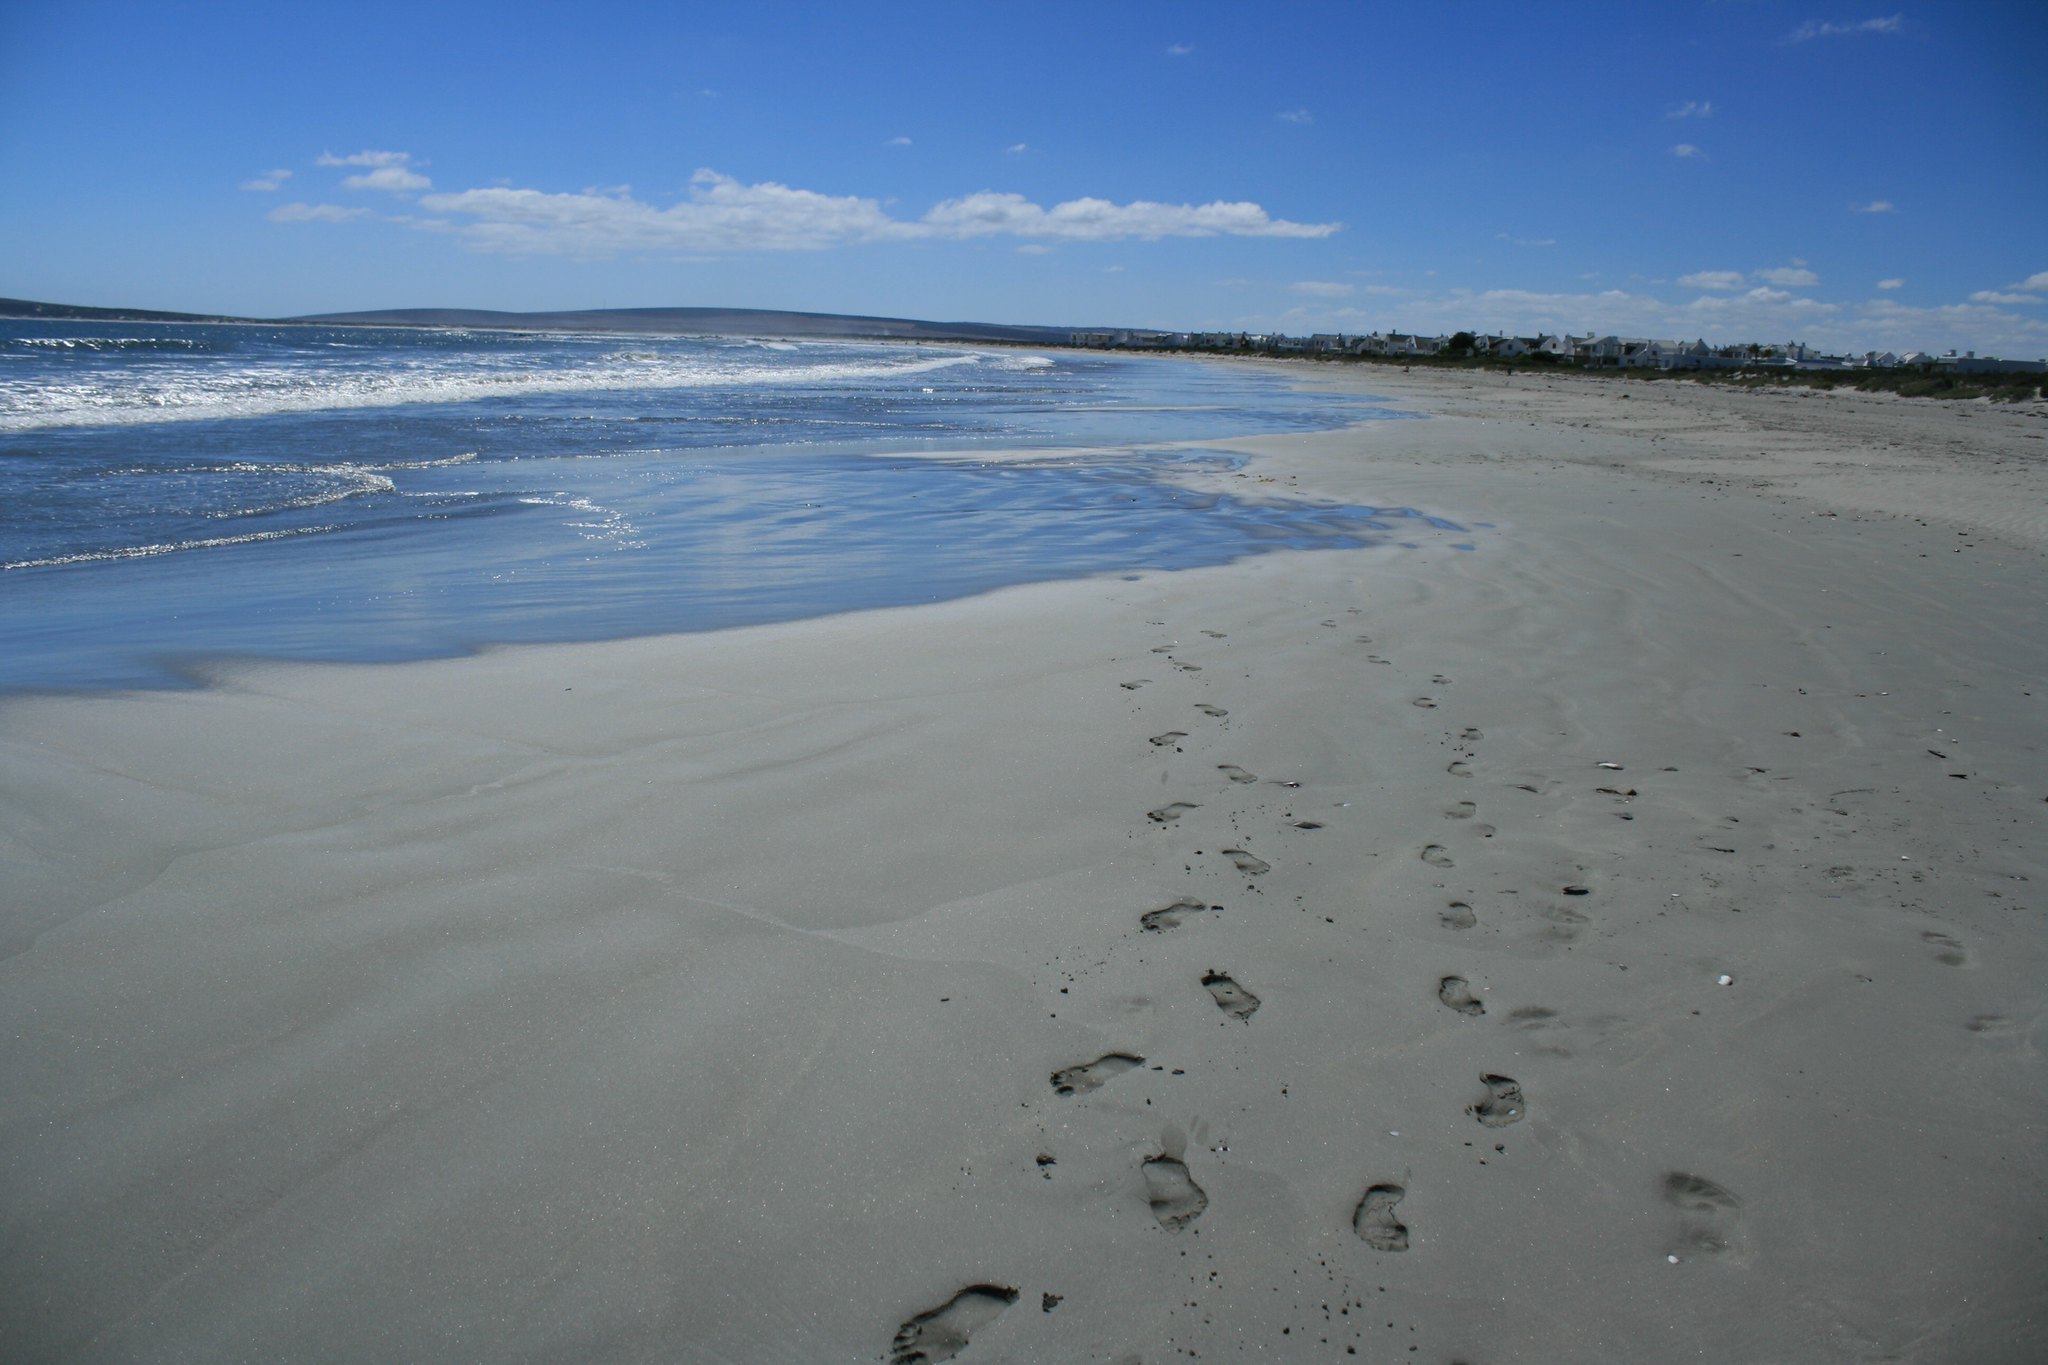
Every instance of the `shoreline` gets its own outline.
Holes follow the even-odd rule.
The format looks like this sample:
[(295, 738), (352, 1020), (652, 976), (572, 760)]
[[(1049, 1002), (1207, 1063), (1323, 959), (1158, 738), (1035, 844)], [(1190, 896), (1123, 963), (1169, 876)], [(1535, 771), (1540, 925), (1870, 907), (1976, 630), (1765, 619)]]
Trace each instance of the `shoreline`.
[[(697, 1361), (873, 1359), (956, 1326), (974, 1338), (958, 1359), (1348, 1358), (1486, 1359), (2030, 1359), (2044, 1350), (2043, 970), (2044, 476), (2037, 420), (1873, 400), (1783, 398), (1477, 376), (1317, 374), (1303, 381), (1385, 396), (1435, 419), (1209, 442), (1254, 458), (1196, 482), (1492, 522), (1486, 547), (1271, 552), (1218, 567), (1032, 584), (953, 601), (702, 634), (516, 648), (400, 665), (233, 665), (204, 691), (10, 700), (0, 711), (0, 827), (11, 874), (0, 1012), (9, 1171), (5, 1353), (32, 1360), (454, 1354)], [(1146, 1059), (1089, 1073), (1065, 1096), (1047, 1078), (1116, 1054)]]
[[(27, 456), (25, 503), (8, 527), (0, 631), (19, 643), (0, 663), (0, 692), (174, 684), (189, 661), (246, 656), (358, 662), (452, 654), (487, 644), (611, 638), (759, 622), (978, 591), (1009, 581), (1214, 561), (1290, 538), (1285, 509), (1206, 510), (1148, 472), (1160, 460), (1142, 443), (1324, 422), (1283, 383), (1244, 372), (1084, 361), (1041, 383), (1044, 361), (986, 351), (825, 346), (795, 357), (755, 350), (728, 365), (694, 342), (655, 358), (656, 379), (738, 373), (734, 404), (762, 421), (731, 422), (704, 412), (725, 390), (669, 403), (659, 392), (604, 391), (581, 426), (555, 398), (529, 396), (538, 418), (478, 415), (490, 431), (470, 433), (460, 408), (322, 417), (323, 404), (354, 400), (361, 379), (339, 369), (307, 382), (301, 414), (264, 396), (250, 422), (194, 428), (192, 441), (265, 444), (271, 454), (248, 464), (181, 464), (186, 434), (173, 424), (111, 425), (78, 435), (76, 457), (48, 465), (21, 433), (6, 448)], [(1128, 460), (1096, 449), (1087, 468), (1052, 458), (1005, 470), (1001, 458), (949, 462), (905, 456), (1003, 441), (1007, 445), (1132, 445)], [(517, 382), (522, 389), (572, 389), (584, 359), (548, 344)], [(193, 406), (226, 411), (247, 372), (230, 354)], [(355, 460), (340, 460), (319, 434), (330, 420), (369, 430)], [(807, 385), (813, 373), (830, 379), (780, 426), (779, 375)], [(500, 360), (463, 343), (451, 368), (477, 386)], [(989, 412), (984, 383), (1021, 390), (1030, 419)], [(673, 430), (620, 419), (644, 404), (688, 409)], [(617, 358), (608, 343), (597, 346), (599, 376), (623, 383), (643, 357)], [(375, 444), (391, 421), (409, 433), (400, 459)], [(432, 395), (435, 383), (405, 381), (390, 398)], [(862, 418), (877, 385), (889, 400)]]

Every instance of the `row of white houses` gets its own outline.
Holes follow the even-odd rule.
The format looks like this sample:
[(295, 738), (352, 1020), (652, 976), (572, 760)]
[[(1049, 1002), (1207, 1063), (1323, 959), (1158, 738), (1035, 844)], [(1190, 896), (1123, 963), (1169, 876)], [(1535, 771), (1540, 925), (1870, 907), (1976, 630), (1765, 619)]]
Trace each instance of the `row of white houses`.
[[(1539, 356), (1582, 368), (1682, 370), (1768, 367), (1810, 369), (1877, 368), (1931, 366), (1967, 373), (2048, 371), (2048, 362), (2001, 360), (1969, 354), (1867, 352), (1853, 355), (1825, 354), (1797, 340), (1780, 345), (1711, 346), (1702, 339), (1691, 342), (1595, 334), (1528, 336), (1459, 333), (1455, 339), (1462, 354), (1505, 360)], [(1171, 332), (1136, 330), (1104, 330), (1072, 332), (1071, 345), (1094, 348), (1183, 350), (1368, 356), (1393, 358), (1439, 356), (1452, 349), (1454, 337), (1393, 332), (1362, 334), (1317, 334), (1306, 337), (1236, 332)]]

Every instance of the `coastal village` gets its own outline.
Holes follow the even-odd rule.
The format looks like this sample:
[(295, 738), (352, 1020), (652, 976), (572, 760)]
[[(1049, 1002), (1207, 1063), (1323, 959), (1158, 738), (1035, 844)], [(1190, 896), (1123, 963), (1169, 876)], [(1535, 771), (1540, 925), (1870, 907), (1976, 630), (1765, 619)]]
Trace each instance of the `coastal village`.
[(1959, 374), (2048, 373), (2048, 360), (2007, 360), (1968, 352), (1827, 354), (1800, 342), (1713, 346), (1702, 339), (1691, 342), (1595, 334), (1516, 336), (1461, 332), (1446, 336), (1390, 332), (1297, 336), (1235, 332), (1177, 332), (1121, 329), (1072, 332), (1070, 345), (1087, 348), (1375, 358), (1464, 358), (1549, 363), (1592, 369), (1702, 370), (1759, 368), (1826, 371), (1853, 369), (1918, 369)]

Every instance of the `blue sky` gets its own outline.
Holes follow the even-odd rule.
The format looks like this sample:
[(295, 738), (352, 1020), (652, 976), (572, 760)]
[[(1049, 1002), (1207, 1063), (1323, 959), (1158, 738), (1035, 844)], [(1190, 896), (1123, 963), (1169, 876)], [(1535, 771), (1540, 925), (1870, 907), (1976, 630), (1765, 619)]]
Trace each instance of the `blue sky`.
[(2048, 4), (1736, 3), (1696, 5), (1065, 4), (126, 4), (0, 0), (0, 296), (270, 316), (358, 308), (719, 305), (1053, 324), (1308, 331), (1567, 329), (2048, 356)]

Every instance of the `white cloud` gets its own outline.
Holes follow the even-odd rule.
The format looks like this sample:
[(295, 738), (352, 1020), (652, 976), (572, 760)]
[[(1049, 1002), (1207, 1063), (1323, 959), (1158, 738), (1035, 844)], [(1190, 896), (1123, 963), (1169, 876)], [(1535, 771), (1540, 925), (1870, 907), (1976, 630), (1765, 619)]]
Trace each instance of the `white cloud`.
[(1956, 348), (2029, 359), (2048, 354), (2048, 322), (2003, 310), (1991, 305), (1967, 303), (1919, 308), (1882, 298), (1867, 305), (1857, 320), (1858, 332), (1873, 343), (1894, 350)]
[(1126, 267), (1120, 264), (1115, 264), (1103, 267), (1102, 273), (1108, 274), (1125, 273)]
[(2048, 272), (2039, 272), (2032, 275), (2025, 280), (2014, 286), (2014, 288), (2024, 290), (2048, 290)]
[(1754, 271), (1754, 277), (1769, 284), (1788, 287), (1808, 287), (1820, 284), (1820, 277), (1810, 270), (1796, 267), (1780, 267)]
[(261, 175), (241, 183), (240, 188), (246, 191), (268, 192), (280, 189), (284, 181), (289, 179), (293, 174), (292, 170), (280, 168), (268, 171)]
[(1014, 156), (1025, 154), (1030, 150), (1027, 143), (1020, 142), (1006, 147), (1006, 154)]
[(1868, 34), (1887, 34), (1900, 32), (1903, 27), (1903, 13), (1892, 16), (1845, 23), (1808, 21), (1787, 35), (1783, 41), (1787, 43), (1805, 42), (1816, 38)]
[(363, 174), (346, 177), (341, 183), (345, 188), (375, 190), (395, 193), (431, 189), (431, 180), (400, 165), (385, 165)]
[(626, 196), (549, 193), (532, 189), (494, 188), (428, 195), (420, 203), (431, 213), (460, 216), (467, 241), (482, 249), (520, 254), (612, 255), (619, 252), (822, 248), (836, 243), (903, 235), (875, 200), (794, 189), (770, 182), (749, 186), (708, 170), (694, 175), (687, 199), (664, 210)]
[(913, 145), (912, 139), (907, 136), (896, 136), (886, 141), (883, 145), (894, 147), (905, 147)]
[(985, 191), (941, 202), (916, 221), (891, 217), (874, 198), (829, 195), (770, 182), (751, 185), (702, 169), (693, 176), (686, 199), (663, 209), (624, 195), (555, 193), (507, 187), (429, 194), (419, 202), (426, 211), (455, 219), (468, 243), (480, 249), (520, 254), (562, 254), (591, 257), (631, 252), (806, 250), (858, 242), (916, 240), (970, 240), (996, 236), (1081, 241), (1231, 236), (1320, 239), (1339, 231), (1339, 223), (1307, 224), (1273, 218), (1257, 203), (1219, 201), (1200, 205), (1077, 199), (1045, 207), (1016, 194)]
[(1689, 339), (1700, 336), (1716, 343), (1808, 336), (1839, 314), (1839, 307), (1765, 286), (1738, 293), (1699, 297), (1687, 304), (1673, 305), (1653, 295), (1618, 289), (1559, 294), (1506, 288), (1475, 292), (1457, 290), (1404, 300), (1399, 320), (1382, 315), (1359, 319), (1373, 326), (1416, 327), (1447, 331), (1463, 329), (1498, 329), (1519, 335), (1563, 331)]
[(1877, 282), (1876, 287), (1881, 290), (1891, 291), (1903, 288), (1906, 282), (1904, 278), (1888, 278)]
[(1356, 287), (1348, 283), (1321, 281), (1298, 281), (1287, 286), (1292, 292), (1311, 297), (1338, 298), (1350, 296), (1356, 292)]
[(1157, 239), (1171, 237), (1250, 236), (1258, 237), (1325, 238), (1338, 230), (1339, 224), (1304, 224), (1272, 219), (1256, 203), (1220, 201), (1202, 205), (1176, 205), (1137, 201), (1122, 206), (1097, 198), (1076, 199), (1045, 209), (1016, 194), (985, 191), (938, 204), (915, 225), (903, 224), (914, 235), (967, 238), (998, 234), (1078, 240)]
[(1711, 117), (1715, 111), (1711, 101), (1687, 101), (1667, 112), (1667, 118), (1674, 119), (1701, 118)]
[(1014, 248), (1018, 254), (1031, 255), (1043, 255), (1050, 254), (1055, 248), (1039, 243), (1027, 243)]
[(335, 205), (314, 205), (301, 202), (295, 202), (278, 206), (266, 215), (270, 221), (282, 223), (309, 222), (322, 222), (339, 223), (363, 216), (368, 213), (368, 209), (343, 207)]
[(1680, 277), (1677, 283), (1688, 288), (1727, 291), (1740, 290), (1747, 281), (1744, 273), (1736, 271), (1700, 271)]
[(2035, 294), (1985, 290), (1973, 292), (1969, 297), (1970, 301), (1978, 303), (2000, 305), (2031, 305), (2044, 303), (2048, 300)]
[(1540, 248), (1555, 246), (1557, 242), (1555, 238), (1533, 239), (1515, 237), (1505, 232), (1498, 232), (1495, 237), (1521, 247)]
[(323, 152), (316, 160), (316, 164), (325, 167), (365, 167), (365, 173), (346, 177), (342, 183), (345, 188), (401, 192), (431, 189), (431, 181), (409, 168), (413, 159), (409, 153), (383, 150), (364, 150), (343, 156)]
[(1891, 201), (1881, 200), (1873, 200), (1866, 203), (1850, 205), (1851, 211), (1866, 214), (1888, 214), (1896, 211), (1895, 206)]
[(1183, 42), (1176, 42), (1166, 48), (1167, 55), (1178, 57), (1190, 55), (1195, 51), (1195, 47), (1191, 44)]
[(1276, 117), (1283, 121), (1298, 125), (1310, 125), (1316, 122), (1312, 112), (1305, 108), (1298, 108), (1277, 113)]
[(1686, 143), (1680, 143), (1671, 147), (1670, 154), (1681, 159), (1701, 158), (1705, 155), (1700, 148), (1692, 144)]
[(324, 153), (316, 159), (316, 164), (325, 167), (340, 167), (355, 166), (373, 168), (404, 166), (412, 160), (409, 153), (389, 151), (366, 150), (344, 156), (337, 156), (331, 153)]

